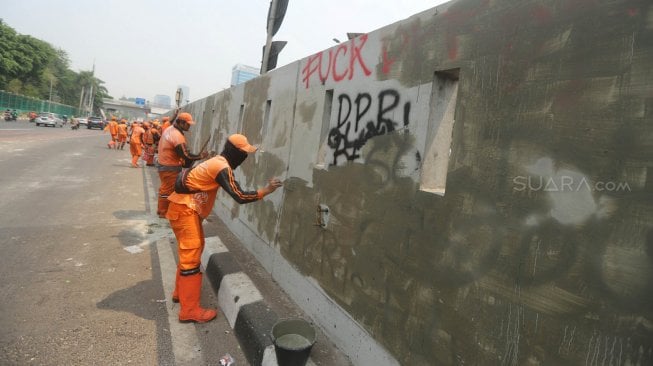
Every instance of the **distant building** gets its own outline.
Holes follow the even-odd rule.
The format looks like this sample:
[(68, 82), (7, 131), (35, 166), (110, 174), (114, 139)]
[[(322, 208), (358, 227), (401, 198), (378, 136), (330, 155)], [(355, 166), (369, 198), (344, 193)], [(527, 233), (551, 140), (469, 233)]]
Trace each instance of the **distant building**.
[(232, 69), (231, 87), (237, 85), (259, 76), (259, 69), (254, 67), (248, 66), (241, 64), (236, 64)]
[(165, 108), (170, 109), (172, 104), (172, 100), (170, 96), (166, 95), (155, 95), (153, 99), (152, 105), (161, 108)]

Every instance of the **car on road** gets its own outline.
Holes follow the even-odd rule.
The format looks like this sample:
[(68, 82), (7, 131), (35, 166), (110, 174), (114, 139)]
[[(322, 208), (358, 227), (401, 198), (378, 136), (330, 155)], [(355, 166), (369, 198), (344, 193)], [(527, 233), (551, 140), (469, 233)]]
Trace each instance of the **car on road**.
[(49, 112), (41, 112), (35, 119), (36, 126), (62, 127), (64, 123), (63, 121), (57, 114)]
[(76, 118), (76, 119), (79, 125), (87, 126), (88, 121), (87, 120), (85, 117), (80, 117)]
[(104, 129), (105, 125), (104, 120), (100, 117), (88, 117), (87, 122), (87, 129), (91, 129), (95, 128)]

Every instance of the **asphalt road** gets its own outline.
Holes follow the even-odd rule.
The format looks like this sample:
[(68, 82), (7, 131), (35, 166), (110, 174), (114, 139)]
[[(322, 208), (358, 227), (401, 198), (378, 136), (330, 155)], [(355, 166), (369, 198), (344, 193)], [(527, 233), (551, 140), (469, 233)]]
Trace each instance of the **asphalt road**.
[[(226, 353), (233, 355), (239, 366), (248, 364), (224, 316), (204, 325), (181, 324), (176, 321), (178, 306), (169, 302), (171, 287), (170, 274), (174, 275), (174, 243), (169, 242), (170, 230), (166, 221), (156, 218), (156, 176), (154, 168), (131, 168), (129, 151), (107, 150), (108, 134), (97, 130), (37, 127), (26, 121), (10, 122), (0, 121), (0, 283), (0, 365), (216, 365), (219, 357)], [(217, 300), (205, 280), (202, 302), (205, 306), (217, 307)]]

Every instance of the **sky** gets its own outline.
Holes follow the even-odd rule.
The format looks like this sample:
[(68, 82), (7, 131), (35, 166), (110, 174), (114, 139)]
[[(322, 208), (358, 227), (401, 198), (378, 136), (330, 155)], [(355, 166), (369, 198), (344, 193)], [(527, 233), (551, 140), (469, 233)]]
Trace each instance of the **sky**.
[[(266, 41), (266, 21), (270, 0), (6, 0), (0, 0), (0, 18), (19, 33), (34, 36), (68, 53), (71, 69), (77, 72), (91, 70), (95, 64), (95, 76), (103, 81), (110, 95), (117, 100), (122, 97), (143, 98), (152, 101), (155, 95), (169, 95), (173, 101), (177, 87), (183, 85), (189, 87), (189, 93), (183, 98), (195, 101), (230, 87), (232, 69), (237, 63), (260, 68), (262, 56), (262, 48)], [(446, 2), (445, 0), (290, 0), (281, 29), (272, 40), (289, 42), (278, 57), (277, 68), (336, 45), (333, 37), (343, 42), (347, 40), (346, 32), (367, 33)]]

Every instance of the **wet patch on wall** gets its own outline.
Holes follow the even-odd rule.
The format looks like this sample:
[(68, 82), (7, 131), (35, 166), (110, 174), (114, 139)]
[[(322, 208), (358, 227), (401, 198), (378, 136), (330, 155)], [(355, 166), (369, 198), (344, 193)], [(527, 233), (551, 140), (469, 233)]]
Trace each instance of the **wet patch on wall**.
[(259, 144), (263, 141), (262, 130), (264, 119), (265, 106), (269, 98), (268, 93), (270, 87), (271, 79), (265, 75), (251, 80), (245, 84), (244, 97), (245, 108), (243, 117), (241, 133), (246, 136), (251, 144)]

